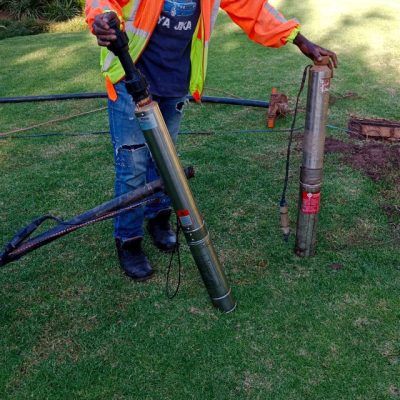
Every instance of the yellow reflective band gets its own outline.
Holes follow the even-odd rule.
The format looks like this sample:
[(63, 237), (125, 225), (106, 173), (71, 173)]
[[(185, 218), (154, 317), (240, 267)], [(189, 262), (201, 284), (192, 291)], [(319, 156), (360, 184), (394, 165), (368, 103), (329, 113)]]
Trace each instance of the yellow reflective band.
[[(103, 47), (101, 49), (101, 62), (100, 62), (104, 76), (109, 78), (113, 84), (114, 83), (118, 82), (125, 74), (123, 69), (118, 58), (110, 56), (110, 53), (107, 48)], [(129, 53), (135, 63), (145, 46), (147, 38), (132, 34), (131, 32), (127, 32), (129, 40)]]
[[(197, 92), (201, 95), (204, 88), (204, 83), (207, 69), (208, 49), (208, 41), (205, 40), (205, 32), (201, 32), (201, 39), (198, 38), (199, 34), (199, 29), (204, 29), (203, 21), (200, 17), (193, 35), (192, 40), (190, 59), (191, 61), (191, 73), (189, 87), (190, 94)], [(102, 72), (104, 77), (114, 84), (121, 80), (125, 74), (118, 58), (106, 48), (102, 46), (100, 54), (100, 63)], [(125, 30), (129, 39), (129, 52), (134, 62), (136, 62), (138, 58), (142, 53), (145, 48), (151, 34), (143, 30), (140, 30), (133, 26), (132, 21), (125, 21)], [(219, 5), (219, 0), (215, 2)], [(213, 10), (217, 13), (218, 9)], [(132, 12), (137, 10), (131, 9)]]
[(291, 33), (287, 39), (288, 44), (289, 43), (293, 43), (293, 42), (297, 36), (300, 32), (300, 28), (298, 26), (297, 28), (293, 29)]
[(207, 57), (208, 49), (205, 45), (204, 38), (204, 31), (202, 35), (202, 39), (198, 39), (198, 33), (200, 26), (204, 26), (201, 22), (201, 15), (199, 21), (196, 27), (192, 40), (191, 53), (190, 57), (191, 61), (191, 74), (189, 86), (189, 90), (191, 94), (197, 91), (201, 94), (203, 90), (206, 73), (207, 65)]

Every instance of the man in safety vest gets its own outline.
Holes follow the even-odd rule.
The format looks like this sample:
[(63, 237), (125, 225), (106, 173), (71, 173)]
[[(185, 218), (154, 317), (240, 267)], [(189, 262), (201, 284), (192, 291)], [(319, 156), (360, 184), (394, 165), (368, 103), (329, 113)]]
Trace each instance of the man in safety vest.
[[(280, 47), (289, 42), (298, 46), (302, 53), (313, 60), (318, 60), (323, 56), (330, 56), (331, 67), (337, 67), (337, 57), (334, 53), (310, 42), (300, 32), (300, 24), (295, 20), (287, 20), (265, 0), (87, 0), (85, 10), (89, 27), (101, 47), (101, 67), (106, 82), (110, 129), (114, 151), (116, 179), (115, 190), (117, 196), (144, 185), (158, 177), (156, 169), (135, 116), (132, 99), (128, 94), (123, 82), (124, 72), (118, 58), (106, 48), (116, 37), (109, 24), (113, 18), (118, 18), (129, 38), (129, 50), (134, 62), (147, 79), (153, 99), (158, 102), (174, 144), (178, 133), (185, 99), (188, 91), (199, 101), (203, 90), (207, 67), (208, 45), (219, 8), (225, 10), (232, 20), (243, 29), (250, 39), (267, 47)], [(167, 195), (160, 195), (149, 205), (119, 216), (115, 220), (114, 232), (119, 260), (122, 268), (128, 276), (138, 281), (143, 281), (151, 277), (154, 271), (142, 250), (143, 226), (144, 218), (148, 220), (147, 229), (157, 247), (164, 252), (174, 251), (176, 244), (176, 237), (170, 226), (171, 202)]]

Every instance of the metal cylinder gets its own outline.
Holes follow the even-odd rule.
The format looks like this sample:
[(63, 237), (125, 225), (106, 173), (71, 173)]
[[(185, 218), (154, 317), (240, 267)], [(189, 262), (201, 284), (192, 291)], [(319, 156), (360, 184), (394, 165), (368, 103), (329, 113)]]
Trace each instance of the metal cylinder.
[(281, 229), (285, 241), (288, 242), (290, 234), (290, 227), (289, 214), (288, 207), (286, 203), (285, 203), (280, 206), (280, 213)]
[(315, 255), (317, 236), (317, 229), (318, 215), (320, 211), (321, 191), (323, 171), (324, 151), (329, 103), (329, 93), (332, 75), (332, 71), (328, 66), (329, 58), (325, 58), (322, 63), (311, 68), (309, 74), (309, 80), (305, 127), (303, 147), (303, 156), (300, 174), (300, 190), (295, 252), (299, 257), (306, 257)]
[(237, 305), (233, 297), (226, 277), (210, 239), (208, 230), (198, 209), (182, 168), (173, 143), (157, 103), (151, 102), (144, 105), (138, 105), (135, 112), (149, 148), (164, 183), (166, 190), (172, 201), (173, 206), (181, 224), (185, 237), (213, 304), (222, 311), (227, 313), (233, 311)]

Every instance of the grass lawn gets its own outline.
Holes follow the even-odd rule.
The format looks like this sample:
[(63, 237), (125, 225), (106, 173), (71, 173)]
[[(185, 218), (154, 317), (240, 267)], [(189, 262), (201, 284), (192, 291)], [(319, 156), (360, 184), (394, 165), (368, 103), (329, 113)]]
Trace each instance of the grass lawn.
[[(319, 225), (317, 257), (301, 260), (293, 254), (294, 234), (286, 245), (279, 230), (279, 200), (283, 181), (287, 133), (236, 133), (240, 130), (263, 130), (266, 119), (265, 110), (218, 105), (188, 105), (182, 130), (214, 132), (209, 135), (180, 135), (177, 147), (184, 165), (194, 164), (198, 176), (190, 182), (236, 296), (239, 308), (227, 316), (213, 309), (187, 247), (182, 246), (183, 282), (178, 296), (172, 302), (165, 297), (165, 273), (169, 258), (156, 251), (146, 236), (145, 247), (157, 273), (154, 279), (144, 284), (134, 284), (119, 271), (110, 221), (91, 226), (42, 248), (0, 271), (0, 399), (317, 399), (396, 399), (400, 397), (400, 284), (399, 211), (400, 203), (398, 170), (387, 168), (387, 176), (377, 181), (344, 162), (343, 154), (326, 155), (322, 210)], [(107, 115), (105, 110), (17, 134), (17, 138), (0, 140), (0, 247), (7, 242), (17, 230), (37, 216), (49, 213), (68, 218), (113, 197), (113, 159), (108, 135), (71, 135), (107, 130)], [(350, 115), (400, 119), (400, 50), (399, 46), (400, 6), (397, 0), (307, 1), (284, 0), (276, 2), (287, 17), (295, 16), (302, 22), (305, 35), (338, 53), (341, 65), (334, 78), (332, 92), (336, 99), (330, 110), (329, 124), (344, 128)], [(103, 83), (98, 70), (98, 50), (94, 38), (86, 32), (54, 33), (7, 39), (0, 42), (0, 96), (10, 96), (103, 91)], [(252, 43), (221, 13), (211, 45), (206, 95), (231, 95), (267, 100), (274, 85), (290, 96), (292, 106), (306, 61), (292, 45), (279, 50), (265, 49)], [(57, 118), (104, 107), (105, 100), (0, 105), (0, 132), (6, 132)], [(296, 216), (301, 134), (297, 134), (288, 196), (293, 230)], [(341, 130), (328, 130), (329, 137), (355, 143)], [(28, 135), (65, 132), (64, 136), (28, 137)], [(289, 128), (289, 118), (278, 121), (278, 128)], [(304, 125), (304, 114), (300, 113), (298, 125)], [(332, 264), (341, 264), (341, 270), (331, 269)]]

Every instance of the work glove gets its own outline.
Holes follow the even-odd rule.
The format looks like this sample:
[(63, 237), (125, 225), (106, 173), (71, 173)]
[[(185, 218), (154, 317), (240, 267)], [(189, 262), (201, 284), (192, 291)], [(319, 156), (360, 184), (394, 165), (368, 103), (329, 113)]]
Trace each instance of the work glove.
[(111, 42), (117, 39), (116, 35), (115, 30), (110, 28), (110, 23), (115, 19), (119, 21), (117, 14), (114, 12), (108, 12), (101, 14), (97, 15), (94, 19), (93, 28), (93, 33), (95, 34), (99, 46), (110, 46)]

